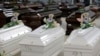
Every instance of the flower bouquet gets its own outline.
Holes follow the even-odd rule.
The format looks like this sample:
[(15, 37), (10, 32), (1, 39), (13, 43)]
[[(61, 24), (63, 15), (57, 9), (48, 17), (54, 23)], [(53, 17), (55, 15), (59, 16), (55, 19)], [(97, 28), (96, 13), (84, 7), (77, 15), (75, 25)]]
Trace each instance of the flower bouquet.
[(44, 22), (46, 23), (45, 27), (46, 29), (51, 28), (53, 28), (57, 26), (57, 22), (53, 19), (54, 15), (53, 14), (49, 14), (49, 18), (48, 19), (44, 18)]
[(3, 26), (3, 28), (8, 28), (19, 24), (20, 23), (22, 22), (19, 20), (17, 19), (19, 18), (17, 18), (19, 14), (15, 12), (13, 17), (11, 18), (11, 22), (10, 22)]
[(87, 29), (85, 28), (93, 27), (94, 26), (92, 22), (91, 18), (90, 18), (88, 13), (83, 13), (81, 16), (81, 18), (77, 18), (78, 22), (79, 21), (81, 25), (80, 25), (82, 29)]

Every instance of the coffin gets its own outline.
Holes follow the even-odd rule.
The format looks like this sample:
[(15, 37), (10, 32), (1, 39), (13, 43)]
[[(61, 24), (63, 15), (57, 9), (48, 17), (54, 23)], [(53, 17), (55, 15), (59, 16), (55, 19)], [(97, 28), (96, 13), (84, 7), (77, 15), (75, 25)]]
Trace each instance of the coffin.
[(13, 10), (11, 9), (5, 9), (4, 8), (3, 13), (6, 17), (10, 17), (14, 16)]
[(21, 37), (24, 35), (32, 31), (31, 30), (29, 27), (24, 26), (24, 24), (20, 24), (9, 28), (4, 29), (0, 29), (0, 51), (1, 53), (4, 49), (7, 55), (11, 54), (11, 52), (13, 56), (14, 54), (12, 52), (16, 51), (14, 50), (19, 50), (19, 41), (23, 39), (25, 37)]
[(41, 26), (35, 30), (31, 33), (26, 36), (28, 37), (20, 42), (21, 48), (21, 56), (49, 56), (56, 55), (63, 50), (63, 45), (64, 41), (65, 31), (61, 28), (63, 27), (58, 26), (54, 28), (44, 29), (44, 26), (46, 25), (43, 25)]
[(64, 56), (100, 56), (99, 52), (100, 54), (100, 29), (99, 29), (96, 27), (89, 27), (91, 28), (83, 29), (79, 29), (72, 31), (72, 32), (68, 39), (66, 40), (64, 48)]

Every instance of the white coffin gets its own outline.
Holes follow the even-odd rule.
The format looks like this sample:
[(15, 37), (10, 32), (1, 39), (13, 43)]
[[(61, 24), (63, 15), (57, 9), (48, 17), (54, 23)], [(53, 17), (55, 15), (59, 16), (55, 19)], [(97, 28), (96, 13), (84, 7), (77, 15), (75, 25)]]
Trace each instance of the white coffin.
[(10, 54), (16, 50), (19, 49), (19, 41), (23, 39), (25, 37), (21, 37), (24, 35), (32, 31), (31, 30), (31, 29), (26, 26), (23, 25), (25, 24), (20, 24), (6, 29), (0, 29), (0, 51), (1, 53), (4, 49), (6, 53), (6, 54)]
[(83, 29), (85, 30), (79, 29), (72, 31), (72, 32), (68, 39), (66, 40), (64, 48), (64, 56), (100, 56), (99, 52), (100, 54), (100, 29), (99, 29), (95, 27), (89, 27), (91, 28)]
[(51, 56), (55, 54), (55, 55), (59, 53), (59, 52), (63, 50), (64, 45), (64, 41), (65, 31), (61, 28), (63, 27), (58, 26), (54, 28), (47, 29), (43, 29), (44, 25), (42, 26), (41, 26), (35, 30), (31, 33), (26, 36), (29, 37), (25, 39), (20, 42), (21, 46), (21, 56)]

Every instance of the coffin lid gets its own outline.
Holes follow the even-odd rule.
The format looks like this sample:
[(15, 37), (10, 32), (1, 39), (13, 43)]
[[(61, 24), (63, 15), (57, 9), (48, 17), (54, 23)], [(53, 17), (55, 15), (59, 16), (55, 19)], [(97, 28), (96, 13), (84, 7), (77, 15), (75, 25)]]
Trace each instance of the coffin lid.
[(95, 27), (89, 27), (91, 28), (83, 29), (77, 29), (73, 31), (72, 32), (66, 41), (66, 44), (76, 45), (85, 46), (91, 46), (91, 47), (95, 46), (98, 42), (100, 38), (100, 29), (99, 29)]
[(21, 35), (26, 33), (31, 32), (31, 28), (28, 27), (23, 24), (20, 24), (12, 27), (10, 27), (6, 29), (0, 29), (0, 43), (7, 41)]
[(56, 27), (47, 29), (44, 29), (44, 26), (46, 25), (43, 25), (41, 26), (32, 32), (27, 35), (28, 38), (23, 40), (24, 41), (20, 42), (20, 44), (31, 45), (44, 46), (45, 46), (52, 42), (58, 38), (62, 36), (64, 36), (65, 32), (62, 28), (61, 26), (60, 28), (60, 25)]

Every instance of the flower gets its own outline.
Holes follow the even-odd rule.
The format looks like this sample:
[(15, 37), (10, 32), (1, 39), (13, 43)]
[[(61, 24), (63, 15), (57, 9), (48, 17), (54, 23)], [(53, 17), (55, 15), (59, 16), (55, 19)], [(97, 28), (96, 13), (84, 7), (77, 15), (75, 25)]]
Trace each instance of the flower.
[(90, 18), (88, 13), (83, 13), (81, 16), (81, 18), (77, 18), (77, 19), (80, 23), (82, 25), (80, 25), (82, 29), (85, 29), (93, 26), (93, 24), (91, 20), (91, 18)]
[(46, 28), (51, 28), (56, 27), (57, 23), (53, 18), (54, 16), (54, 14), (49, 14), (49, 18), (46, 19), (45, 17), (43, 21), (46, 23), (45, 29)]

